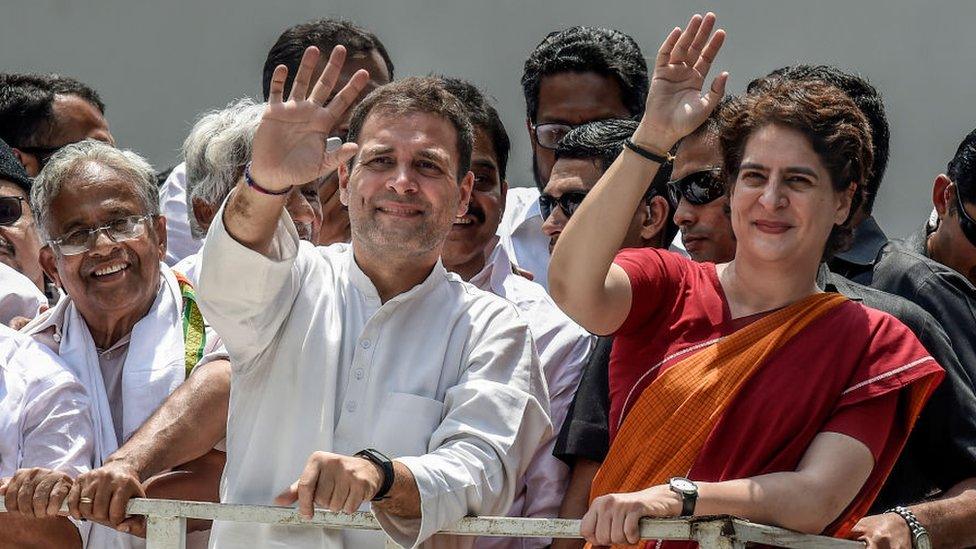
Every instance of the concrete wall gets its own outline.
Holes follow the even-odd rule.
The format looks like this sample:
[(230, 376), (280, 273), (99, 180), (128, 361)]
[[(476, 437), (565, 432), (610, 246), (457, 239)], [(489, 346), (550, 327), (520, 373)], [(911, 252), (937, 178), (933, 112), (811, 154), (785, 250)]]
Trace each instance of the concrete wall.
[(737, 93), (753, 77), (790, 63), (830, 63), (865, 74), (884, 93), (892, 127), (892, 158), (876, 212), (891, 235), (902, 235), (920, 224), (931, 208), (931, 182), (954, 152), (962, 137), (976, 126), (974, 65), (976, 2), (890, 0), (801, 2), (776, 0), (738, 0), (734, 2), (623, 0), (455, 0), (334, 0), (330, 2), (305, 0), (135, 1), (4, 0), (0, 28), (0, 71), (60, 71), (96, 86), (108, 105), (108, 118), (120, 145), (144, 153), (160, 170), (178, 161), (178, 148), (198, 113), (246, 95), (260, 96), (260, 76), (265, 53), (284, 27), (313, 17), (341, 16), (371, 27), (387, 44), (400, 76), (435, 72), (469, 78), (494, 96), (514, 142), (509, 181), (515, 185), (530, 185), (530, 163), (519, 79), (524, 58), (548, 31), (578, 23), (616, 27), (634, 36), (648, 54), (652, 55), (670, 28), (683, 23), (694, 10), (714, 9), (730, 36), (715, 68), (731, 71), (730, 89)]

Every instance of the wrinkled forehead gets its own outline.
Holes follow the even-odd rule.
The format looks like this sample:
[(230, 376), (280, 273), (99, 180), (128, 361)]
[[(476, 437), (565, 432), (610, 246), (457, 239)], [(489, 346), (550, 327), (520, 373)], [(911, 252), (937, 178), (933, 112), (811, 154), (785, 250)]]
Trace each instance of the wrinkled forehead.
[(139, 191), (139, 183), (133, 181), (110, 167), (93, 162), (84, 162), (74, 168), (63, 183), (57, 193), (52, 199), (47, 217), (52, 228), (67, 228), (71, 226), (98, 223), (120, 216), (146, 214), (146, 206)]
[(457, 131), (448, 119), (437, 114), (420, 112), (401, 114), (386, 113), (382, 111), (370, 113), (366, 119), (359, 134), (360, 158), (381, 151), (413, 156), (435, 156), (447, 163), (449, 168), (455, 170), (459, 164), (458, 137)]

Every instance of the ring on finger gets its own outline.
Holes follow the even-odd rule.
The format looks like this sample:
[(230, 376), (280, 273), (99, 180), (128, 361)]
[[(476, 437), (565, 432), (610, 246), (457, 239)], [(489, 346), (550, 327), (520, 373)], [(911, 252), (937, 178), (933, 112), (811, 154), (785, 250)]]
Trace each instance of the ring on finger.
[(93, 504), (93, 499), (89, 497), (82, 497), (79, 499), (79, 503), (84, 504)]

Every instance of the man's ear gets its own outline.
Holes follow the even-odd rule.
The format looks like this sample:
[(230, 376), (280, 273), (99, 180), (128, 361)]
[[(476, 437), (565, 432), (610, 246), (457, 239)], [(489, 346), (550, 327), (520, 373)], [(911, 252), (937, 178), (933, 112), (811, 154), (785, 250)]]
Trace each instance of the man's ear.
[(835, 217), (835, 225), (841, 225), (848, 221), (852, 217), (854, 213), (851, 208), (853, 201), (853, 197), (858, 188), (858, 184), (856, 182), (852, 182), (846, 190), (842, 193), (840, 202)]
[(217, 212), (217, 207), (196, 196), (191, 202), (194, 217), (201, 228), (205, 231), (207, 231)]
[(156, 236), (158, 240), (157, 245), (160, 253), (160, 257), (165, 257), (167, 249), (167, 237), (166, 218), (162, 215), (158, 215), (155, 220), (154, 225)]
[(16, 148), (11, 148), (14, 154), (25, 169), (29, 177), (36, 177), (40, 171), (41, 167), (37, 157), (29, 153), (26, 153)]
[(949, 187), (952, 183), (946, 174), (941, 174), (936, 177), (933, 186), (933, 192), (932, 196), (933, 204), (937, 212), (940, 219), (944, 218), (947, 214), (952, 202), (949, 191)]
[(464, 177), (460, 182), (459, 187), (459, 201), (456, 216), (461, 216), (467, 213), (472, 193), (474, 176), (473, 172), (468, 171)]
[(349, 204), (349, 192), (348, 188), (350, 172), (347, 162), (344, 162), (339, 164), (337, 169), (339, 198), (341, 203), (348, 208)]
[(649, 202), (643, 202), (641, 206), (647, 208), (648, 214), (641, 224), (640, 237), (645, 241), (653, 242), (662, 232), (666, 226), (670, 210), (667, 202), (662, 196), (655, 196)]
[(45, 244), (39, 251), (39, 262), (42, 269), (45, 274), (49, 278), (59, 287), (64, 288), (63, 284), (61, 282), (57, 269), (55, 253), (49, 244)]

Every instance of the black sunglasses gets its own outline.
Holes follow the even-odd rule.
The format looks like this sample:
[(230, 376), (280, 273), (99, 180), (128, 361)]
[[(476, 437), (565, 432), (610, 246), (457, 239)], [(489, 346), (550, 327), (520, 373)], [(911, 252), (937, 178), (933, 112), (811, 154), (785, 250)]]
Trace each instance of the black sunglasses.
[(683, 197), (690, 203), (697, 206), (707, 204), (725, 195), (725, 185), (719, 169), (709, 169), (691, 173), (678, 180), (668, 181), (667, 186), (670, 200), (675, 207)]
[[(579, 207), (587, 195), (587, 192), (579, 191), (575, 191), (565, 193), (557, 198), (547, 194), (540, 195), (539, 200), (540, 210), (543, 220), (548, 219), (557, 205), (561, 210), (567, 219), (571, 217)], [(658, 195), (657, 189), (653, 188), (649, 188), (642, 200), (648, 202)]]
[(23, 209), (22, 202), (26, 201), (24, 197), (6, 196), (0, 198), (0, 226), (7, 226), (11, 225), (20, 219), (23, 214)]
[(956, 187), (956, 195), (959, 212), (959, 221), (961, 230), (969, 242), (974, 246), (976, 246), (976, 220), (973, 219), (964, 208), (964, 204), (962, 200), (958, 185), (954, 183)]

